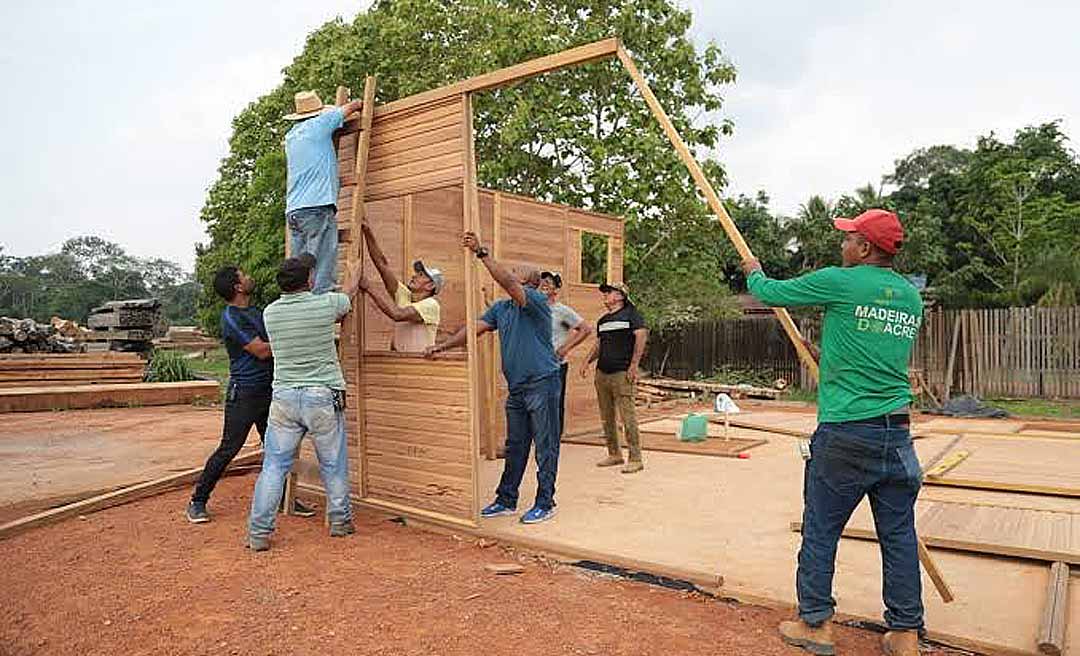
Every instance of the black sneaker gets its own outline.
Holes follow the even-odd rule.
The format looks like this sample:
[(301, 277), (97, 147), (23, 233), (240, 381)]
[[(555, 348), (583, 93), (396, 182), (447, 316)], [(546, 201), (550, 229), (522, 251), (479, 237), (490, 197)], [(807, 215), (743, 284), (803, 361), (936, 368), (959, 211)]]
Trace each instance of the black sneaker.
[(206, 509), (206, 503), (204, 502), (191, 501), (187, 507), (186, 516), (188, 521), (193, 524), (206, 523), (210, 521), (210, 517)]
[(351, 520), (347, 522), (339, 524), (331, 524), (329, 531), (330, 537), (345, 537), (355, 533), (355, 525)]
[(316, 515), (316, 511), (314, 508), (310, 507), (303, 503), (298, 499), (294, 499), (293, 510), (293, 515), (301, 517), (312, 517)]

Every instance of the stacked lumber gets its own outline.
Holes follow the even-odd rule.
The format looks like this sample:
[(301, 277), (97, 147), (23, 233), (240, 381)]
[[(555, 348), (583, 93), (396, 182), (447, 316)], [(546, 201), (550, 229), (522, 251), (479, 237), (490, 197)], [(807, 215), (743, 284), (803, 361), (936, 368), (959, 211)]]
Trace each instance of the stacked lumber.
[(152, 340), (165, 334), (166, 327), (161, 314), (160, 302), (156, 299), (137, 299), (135, 300), (112, 301), (91, 310), (87, 323), (91, 331), (84, 338), (86, 342), (106, 343), (107, 347), (94, 350), (132, 351), (143, 352), (152, 349)]
[(700, 396), (704, 394), (711, 395), (722, 393), (727, 393), (733, 398), (743, 398), (750, 397), (772, 399), (777, 399), (783, 394), (783, 390), (759, 387), (743, 384), (736, 385), (668, 379), (642, 379), (638, 387), (651, 394), (674, 396)]
[(0, 388), (43, 387), (128, 383), (138, 383), (143, 381), (145, 362), (135, 353), (106, 353), (79, 354), (0, 354)]
[(215, 381), (186, 381), (173, 383), (139, 383), (80, 385), (48, 387), (25, 387), (0, 389), (0, 413), (11, 412), (44, 411), (89, 408), (146, 406), (188, 404), (199, 402), (215, 402), (220, 400), (219, 384)]
[(23, 319), (4, 317), (0, 317), (0, 353), (66, 353), (78, 350), (78, 344), (75, 340), (58, 332), (54, 325), (40, 324), (29, 318)]
[(155, 348), (188, 351), (203, 351), (215, 348), (219, 345), (218, 340), (204, 334), (201, 328), (194, 326), (171, 326), (164, 337), (152, 340)]

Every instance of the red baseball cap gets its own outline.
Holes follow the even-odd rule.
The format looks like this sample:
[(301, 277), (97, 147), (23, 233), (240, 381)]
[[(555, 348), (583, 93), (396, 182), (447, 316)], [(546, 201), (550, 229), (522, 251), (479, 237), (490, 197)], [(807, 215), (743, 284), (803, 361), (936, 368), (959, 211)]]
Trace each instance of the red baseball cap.
[(890, 254), (896, 254), (901, 246), (904, 238), (903, 228), (896, 214), (882, 209), (870, 209), (852, 219), (846, 218), (835, 218), (833, 221), (836, 228), (842, 231), (859, 233), (870, 242)]

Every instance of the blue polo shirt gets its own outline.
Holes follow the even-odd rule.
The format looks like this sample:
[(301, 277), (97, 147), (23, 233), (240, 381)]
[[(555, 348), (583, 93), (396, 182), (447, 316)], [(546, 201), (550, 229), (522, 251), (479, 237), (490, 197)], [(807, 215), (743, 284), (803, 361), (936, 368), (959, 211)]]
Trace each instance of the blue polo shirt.
[(552, 315), (546, 296), (530, 286), (524, 286), (527, 299), (526, 305), (520, 307), (511, 299), (496, 301), (480, 319), (498, 331), (503, 372), (510, 390), (559, 373), (559, 365), (552, 343)]
[(333, 107), (316, 116), (299, 122), (289, 129), (285, 137), (285, 145), (287, 164), (287, 184), (286, 213), (308, 207), (336, 205), (339, 191), (338, 165), (333, 140), (333, 133), (343, 125), (344, 115), (342, 108)]
[(243, 348), (257, 337), (268, 343), (270, 340), (264, 323), (261, 309), (256, 307), (243, 308), (232, 306), (226, 306), (221, 315), (221, 332), (230, 361), (229, 374), (230, 384), (246, 387), (270, 387), (273, 379), (273, 358), (261, 360)]

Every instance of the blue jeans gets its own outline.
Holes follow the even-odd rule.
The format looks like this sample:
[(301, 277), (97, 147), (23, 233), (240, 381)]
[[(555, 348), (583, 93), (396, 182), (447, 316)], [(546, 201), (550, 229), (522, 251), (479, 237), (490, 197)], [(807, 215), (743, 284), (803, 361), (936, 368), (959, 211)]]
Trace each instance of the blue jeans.
[(912, 444), (908, 425), (887, 417), (863, 422), (821, 423), (811, 438), (811, 459), (805, 463), (803, 528), (802, 543), (798, 556), (797, 591), (800, 619), (815, 627), (832, 617), (836, 603), (832, 591), (836, 552), (843, 528), (864, 496), (869, 497), (882, 557), (884, 617), (889, 629), (922, 629), (924, 611), (921, 596), (921, 581), (914, 518), (914, 506), (921, 484), (921, 469)]
[(320, 473), (327, 497), (327, 511), (331, 524), (348, 523), (352, 518), (349, 493), (348, 464), (344, 412), (335, 409), (332, 390), (326, 387), (275, 388), (270, 407), (267, 432), (265, 436), (262, 469), (255, 486), (249, 525), (250, 536), (267, 537), (273, 530), (277, 510), (282, 497), (286, 476), (290, 470), (300, 442), (305, 435), (311, 439), (319, 462)]
[(555, 506), (554, 498), (560, 443), (559, 432), (561, 415), (560, 408), (561, 379), (556, 371), (550, 376), (518, 386), (510, 390), (506, 403), (507, 433), (504, 470), (496, 494), (496, 501), (509, 508), (517, 508), (518, 491), (526, 466), (531, 445), (535, 440), (538, 484), (535, 506), (544, 509), (549, 509)]
[(305, 252), (314, 256), (316, 260), (315, 282), (312, 290), (316, 295), (332, 290), (335, 286), (335, 275), (337, 263), (338, 236), (336, 220), (336, 207), (332, 205), (296, 209), (286, 215), (286, 220), (291, 232), (290, 243), (291, 256), (296, 257)]

